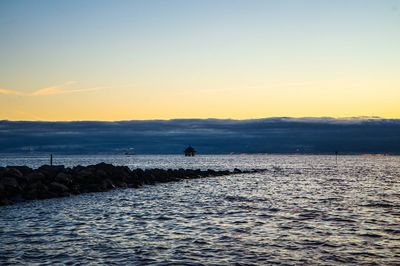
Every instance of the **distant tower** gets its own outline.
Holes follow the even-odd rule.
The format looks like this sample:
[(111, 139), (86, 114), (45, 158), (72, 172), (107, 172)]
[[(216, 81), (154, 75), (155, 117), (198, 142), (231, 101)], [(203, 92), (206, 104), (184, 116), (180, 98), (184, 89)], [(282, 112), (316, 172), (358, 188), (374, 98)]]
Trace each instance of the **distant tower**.
[(196, 152), (196, 151), (192, 146), (188, 146), (184, 151), (185, 156), (195, 156)]

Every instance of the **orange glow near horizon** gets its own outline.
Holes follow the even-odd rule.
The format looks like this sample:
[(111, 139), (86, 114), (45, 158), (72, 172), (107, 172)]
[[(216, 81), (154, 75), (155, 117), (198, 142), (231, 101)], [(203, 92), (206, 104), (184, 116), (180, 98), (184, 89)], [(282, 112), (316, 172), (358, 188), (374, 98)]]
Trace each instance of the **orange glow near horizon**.
[(382, 94), (373, 89), (365, 90), (365, 84), (347, 84), (347, 90), (336, 90), (334, 86), (340, 86), (331, 82), (325, 85), (320, 83), (310, 84), (275, 85), (273, 89), (265, 89), (257, 87), (249, 88), (233, 87), (217, 89), (200, 89), (196, 90), (170, 89), (164, 92), (156, 89), (141, 93), (129, 88), (121, 89), (105, 88), (73, 89), (69, 92), (65, 92), (61, 89), (40, 90), (44, 93), (32, 93), (28, 95), (20, 95), (19, 93), (3, 94), (0, 99), (1, 105), (0, 115), (1, 119), (18, 120), (66, 121), (79, 120), (102, 120), (106, 121), (129, 120), (192, 118), (221, 118), (244, 119), (272, 117), (332, 117), (337, 118), (346, 117), (375, 116), (385, 118), (400, 118), (400, 108), (398, 108), (398, 102), (400, 90), (392, 89), (385, 89), (389, 93)]
[(85, 120), (102, 120), (106, 121), (190, 118), (221, 118), (244, 119), (272, 117), (349, 117), (372, 116), (387, 118), (400, 118), (400, 14), (400, 9), (393, 8), (390, 1), (363, 1), (362, 5), (352, 1), (340, 3), (305, 1), (239, 1), (234, 3), (227, 1), (170, 2), (170, 6), (156, 1), (99, 2), (88, 0), (85, 8), (77, 1), (26, 1), (22, 6), (11, 1), (0, 2), (0, 16), (6, 23), (0, 23), (0, 119), (60, 121)]

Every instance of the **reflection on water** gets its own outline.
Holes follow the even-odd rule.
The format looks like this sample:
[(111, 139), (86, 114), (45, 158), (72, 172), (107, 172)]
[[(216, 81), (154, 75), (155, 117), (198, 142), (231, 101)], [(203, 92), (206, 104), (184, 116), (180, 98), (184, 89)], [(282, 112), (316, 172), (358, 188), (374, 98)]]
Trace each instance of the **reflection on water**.
[[(159, 184), (138, 189), (127, 189), (101, 193), (85, 194), (72, 197), (28, 202), (0, 208), (0, 264), (43, 263), (71, 263), (160, 264), (170, 263), (189, 264), (193, 263), (222, 265), (235, 263), (252, 264), (280, 263), (291, 264), (360, 264), (364, 263), (397, 264), (400, 260), (400, 157), (377, 157), (347, 156), (339, 157), (339, 164), (337, 168), (334, 157), (328, 156), (200, 156), (193, 158), (178, 156), (87, 157), (71, 156), (55, 158), (65, 165), (88, 164), (104, 161), (136, 167), (233, 169), (268, 168), (268, 172), (260, 174), (246, 174)], [(16, 164), (41, 165), (47, 158), (31, 158), (1, 158), (0, 165)]]

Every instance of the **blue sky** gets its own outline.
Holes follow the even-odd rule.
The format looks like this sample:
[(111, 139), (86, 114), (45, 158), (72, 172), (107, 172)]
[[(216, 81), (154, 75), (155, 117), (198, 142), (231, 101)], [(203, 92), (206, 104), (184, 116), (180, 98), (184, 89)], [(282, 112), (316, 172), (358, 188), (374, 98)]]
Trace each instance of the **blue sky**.
[[(10, 119), (68, 120), (94, 119), (105, 120), (197, 117), (221, 117), (244, 118), (275, 116), (345, 116), (376, 115), (386, 117), (400, 117), (396, 102), (400, 101), (400, 29), (400, 1), (232, 1), (15, 1), (0, 1), (0, 103), (8, 109), (0, 111), (0, 117)], [(106, 102), (112, 106), (106, 114), (101, 110)], [(191, 110), (179, 101), (192, 101)], [(67, 108), (74, 104), (75, 113)], [(30, 97), (37, 94), (44, 97)]]

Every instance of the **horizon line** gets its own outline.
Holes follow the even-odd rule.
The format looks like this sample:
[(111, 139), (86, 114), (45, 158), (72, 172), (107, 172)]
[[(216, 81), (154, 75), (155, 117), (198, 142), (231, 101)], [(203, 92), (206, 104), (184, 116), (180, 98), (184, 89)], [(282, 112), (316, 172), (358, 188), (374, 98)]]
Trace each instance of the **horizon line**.
[(244, 121), (269, 120), (277, 119), (300, 120), (322, 120), (345, 121), (356, 121), (379, 120), (385, 121), (394, 120), (400, 120), (400, 117), (396, 118), (388, 118), (376, 116), (358, 116), (342, 117), (320, 116), (307, 116), (301, 117), (279, 116), (275, 116), (271, 117), (249, 118), (237, 119), (239, 118), (219, 118), (215, 117), (201, 118), (192, 117), (194, 118), (176, 118), (154, 119), (132, 119), (110, 120), (90, 120), (92, 119), (84, 120), (25, 120), (21, 119), (21, 120), (0, 119), (0, 122), (29, 122), (58, 123), (56, 122), (62, 123), (85, 122), (104, 122), (115, 123), (120, 122), (143, 121), (164, 121), (191, 120), (210, 120), (239, 121), (237, 122)]

